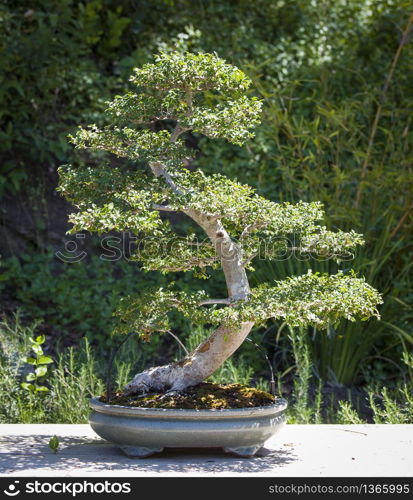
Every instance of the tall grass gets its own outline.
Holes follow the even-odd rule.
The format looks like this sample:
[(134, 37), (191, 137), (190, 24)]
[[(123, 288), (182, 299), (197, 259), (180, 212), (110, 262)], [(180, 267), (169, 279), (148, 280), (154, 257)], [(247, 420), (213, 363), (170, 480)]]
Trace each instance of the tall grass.
[[(305, 333), (304, 329), (295, 328), (297, 329), (290, 328), (290, 333), (289, 337), (292, 347), (295, 363), (294, 392), (294, 398), (295, 402), (294, 407), (294, 415), (297, 422), (311, 422), (313, 410), (309, 404), (309, 385), (311, 377), (311, 373), (312, 365), (307, 341), (304, 337)], [(316, 402), (320, 402), (318, 398)], [(319, 409), (317, 408), (317, 413)]]
[(369, 390), (369, 401), (374, 413), (374, 422), (379, 424), (386, 423), (394, 424), (399, 423), (403, 423), (408, 424), (413, 423), (413, 377), (411, 377), (411, 371), (413, 368), (413, 354), (409, 353), (403, 353), (403, 362), (408, 366), (410, 375), (404, 382), (399, 382), (396, 387), (391, 391), (386, 387), (380, 387), (377, 385)]
[(78, 351), (70, 347), (67, 352), (58, 354), (54, 364), (50, 365), (49, 373), (43, 384), (50, 388), (48, 392), (35, 394), (22, 388), (20, 384), (29, 367), (24, 361), (24, 357), (29, 355), (31, 344), (29, 338), (36, 335), (36, 324), (22, 326), (19, 315), (15, 315), (15, 322), (3, 321), (0, 325), (0, 343), (2, 347), (0, 369), (0, 393), (1, 397), (0, 414), (0, 423), (45, 423), (49, 422), (70, 423), (85, 423), (89, 414), (88, 399), (92, 396), (100, 393), (103, 389), (103, 382), (102, 377), (97, 367), (97, 362), (86, 339)]
[[(35, 395), (20, 386), (29, 367), (23, 360), (30, 352), (30, 337), (36, 336), (37, 324), (23, 325), (18, 314), (14, 320), (4, 321), (0, 323), (0, 415), (0, 423), (87, 423), (89, 412), (88, 398), (104, 392), (107, 372), (107, 359), (97, 357), (86, 338), (78, 349), (71, 348), (55, 356), (55, 363), (50, 366), (49, 374), (44, 382), (49, 388), (49, 392)], [(283, 378), (293, 374), (293, 393), (288, 397), (288, 423), (364, 423), (350, 399), (336, 402), (325, 395), (321, 379), (317, 378), (312, 362), (308, 336), (303, 330), (290, 329), (289, 334), (293, 356), (293, 363), (290, 370), (278, 374), (278, 394), (283, 396)], [(413, 378), (406, 376), (405, 381), (392, 390), (380, 384), (370, 388), (366, 395), (369, 401), (375, 423), (413, 423)], [(254, 376), (254, 368), (241, 353), (227, 360), (208, 380), (213, 382), (226, 384), (233, 383), (251, 384), (268, 391), (268, 380)], [(116, 361), (114, 386), (119, 389), (128, 381), (137, 368), (141, 369), (148, 360), (139, 358), (141, 351), (129, 346), (121, 350)], [(211, 332), (198, 328), (186, 341), (186, 349), (191, 350)], [(411, 373), (413, 369), (413, 355), (405, 353), (404, 360)], [(177, 356), (182, 348), (177, 343)]]

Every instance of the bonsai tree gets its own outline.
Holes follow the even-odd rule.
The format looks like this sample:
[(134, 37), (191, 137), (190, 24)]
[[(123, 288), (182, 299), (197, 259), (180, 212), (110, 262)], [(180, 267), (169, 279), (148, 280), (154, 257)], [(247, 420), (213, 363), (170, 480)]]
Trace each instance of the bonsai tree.
[[(187, 147), (189, 132), (226, 140), (242, 147), (253, 135), (251, 130), (259, 121), (262, 102), (248, 93), (251, 82), (243, 72), (212, 54), (161, 54), (156, 57), (155, 62), (135, 70), (131, 79), (137, 90), (114, 98), (108, 105), (108, 125), (102, 128), (93, 125), (87, 129), (81, 128), (72, 139), (77, 148), (107, 152), (130, 161), (109, 163), (101, 153), (94, 156), (99, 160), (96, 166), (60, 167), (60, 192), (79, 208), (69, 219), (73, 224), (72, 232), (83, 230), (102, 232), (127, 230), (138, 236), (139, 243), (133, 258), (140, 261), (143, 269), (163, 272), (193, 271), (196, 277), (205, 278), (207, 268), (223, 270), (227, 289), (225, 296), (214, 298), (201, 291), (185, 292), (171, 286), (123, 298), (116, 314), (119, 320), (116, 332), (137, 332), (147, 340), (155, 332), (165, 332), (171, 328), (169, 311), (176, 309), (193, 323), (216, 326), (215, 331), (192, 352), (179, 362), (153, 367), (137, 374), (125, 388), (126, 394), (182, 390), (206, 380), (243, 343), (254, 325), (261, 325), (271, 318), (280, 319), (293, 327), (312, 325), (322, 329), (344, 318), (352, 320), (378, 316), (377, 306), (381, 301), (378, 292), (352, 272), (327, 275), (310, 272), (250, 289), (247, 273), (253, 271), (254, 258), (272, 259), (298, 252), (334, 258), (348, 256), (364, 241), (356, 232), (330, 231), (322, 225), (323, 209), (319, 202), (277, 203), (263, 198), (250, 187), (230, 179), (220, 172), (222, 166), (214, 165), (216, 172), (208, 175), (199, 169), (194, 169), (189, 160), (195, 156), (196, 150)], [(191, 222), (185, 225), (185, 233), (165, 214), (182, 213)]]

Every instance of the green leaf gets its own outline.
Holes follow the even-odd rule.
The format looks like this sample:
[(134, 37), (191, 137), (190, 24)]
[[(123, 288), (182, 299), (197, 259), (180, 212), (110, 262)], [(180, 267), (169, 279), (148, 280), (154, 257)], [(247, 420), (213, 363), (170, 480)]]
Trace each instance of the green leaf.
[(32, 349), (35, 353), (36, 354), (40, 356), (41, 355), (43, 355), (43, 350), (40, 345), (33, 344)]
[(58, 449), (59, 445), (60, 444), (57, 436), (55, 434), (49, 441), (48, 445), (53, 452), (56, 453)]
[(45, 341), (46, 340), (44, 335), (41, 335), (36, 337), (35, 342), (38, 344), (43, 344)]
[(24, 357), (23, 360), (24, 362), (32, 365), (36, 365), (37, 363), (36, 359), (32, 357)]
[(30, 383), (23, 382), (22, 384), (21, 382), (21, 387), (26, 390), (34, 391), (35, 390), (35, 386), (32, 384), (28, 384)]
[(47, 392), (50, 390), (47, 387), (43, 386), (38, 386), (36, 387), (35, 388), (35, 392)]
[(37, 377), (36, 377), (35, 373), (29, 373), (26, 377), (26, 381), (31, 381), (36, 380)]
[(47, 372), (47, 366), (38, 366), (40, 367), (36, 368), (35, 372), (38, 377), (40, 377), (44, 376)]
[(37, 365), (41, 365), (53, 363), (54, 362), (52, 358), (51, 357), (42, 355), (37, 360)]

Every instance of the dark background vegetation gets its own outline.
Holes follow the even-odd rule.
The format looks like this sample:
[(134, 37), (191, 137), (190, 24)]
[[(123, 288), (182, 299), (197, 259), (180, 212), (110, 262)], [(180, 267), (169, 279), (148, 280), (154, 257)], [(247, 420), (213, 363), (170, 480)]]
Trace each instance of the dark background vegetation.
[[(290, 392), (296, 376), (303, 376), (301, 352), (309, 354), (307, 379), (309, 391), (318, 383), (324, 392), (357, 393), (374, 384), (396, 389), (401, 382), (412, 381), (412, 366), (401, 361), (411, 352), (413, 341), (412, 313), (413, 115), (413, 57), (411, 1), (400, 0), (296, 0), (292, 1), (248, 0), (95, 0), (84, 2), (69, 0), (0, 1), (0, 96), (1, 100), (0, 163), (0, 287), (2, 312), (7, 321), (17, 310), (24, 324), (41, 321), (36, 330), (45, 334), (51, 353), (71, 345), (77, 348), (84, 335), (106, 361), (108, 349), (118, 340), (110, 339), (111, 314), (121, 296), (172, 278), (141, 272), (136, 264), (123, 259), (115, 263), (100, 259), (100, 241), (89, 235), (78, 242), (89, 255), (79, 263), (64, 263), (54, 255), (65, 247), (69, 206), (56, 192), (58, 165), (88, 161), (71, 147), (66, 137), (80, 124), (102, 123), (106, 101), (129, 88), (128, 78), (132, 68), (153, 60), (153, 54), (163, 50), (213, 51), (246, 72), (253, 81), (253, 92), (265, 100), (263, 120), (250, 144), (240, 149), (222, 141), (194, 138), (194, 145), (201, 150), (196, 165), (208, 171), (219, 171), (255, 186), (260, 193), (275, 201), (321, 200), (325, 205), (330, 228), (354, 229), (364, 234), (367, 243), (352, 262), (339, 263), (339, 268), (353, 267), (385, 295), (381, 321), (345, 323), (327, 332), (300, 332), (298, 349), (292, 333), (280, 323), (253, 332), (252, 336), (268, 353), (279, 375), (280, 391)], [(251, 280), (253, 284), (304, 272), (309, 267), (319, 271), (336, 272), (337, 265), (330, 261), (290, 261), (258, 263)], [(149, 345), (139, 344), (140, 351), (147, 354), (146, 363), (165, 361), (176, 355), (177, 346), (171, 337), (161, 338)], [(253, 368), (256, 374), (268, 377), (262, 355), (250, 344), (242, 346), (239, 359)], [(171, 276), (190, 288), (195, 279), (189, 274)], [(178, 321), (175, 333), (183, 340), (188, 337), (188, 328)], [(224, 293), (212, 279), (204, 285), (216, 293)]]

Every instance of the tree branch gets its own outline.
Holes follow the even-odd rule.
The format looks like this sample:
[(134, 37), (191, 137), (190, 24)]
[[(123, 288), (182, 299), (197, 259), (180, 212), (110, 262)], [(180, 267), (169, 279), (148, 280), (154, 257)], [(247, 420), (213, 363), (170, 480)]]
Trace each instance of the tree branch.
[[(227, 284), (228, 291), (230, 296), (236, 298), (245, 298), (249, 293), (249, 285), (245, 270), (240, 260), (241, 248), (236, 244), (232, 240), (218, 218), (216, 218), (216, 214), (211, 214), (200, 212), (191, 208), (181, 210), (205, 230), (217, 252), (219, 258), (205, 259), (199, 260), (204, 266), (208, 265), (207, 262), (213, 262), (219, 259), (223, 269)], [(156, 177), (163, 177), (174, 193), (182, 196), (185, 194), (176, 184), (161, 162), (149, 162), (149, 166)], [(231, 260), (226, 256), (232, 255)]]
[(240, 236), (240, 240), (241, 240), (247, 236), (247, 234), (251, 233), (254, 229), (257, 229), (265, 225), (265, 224), (256, 223), (252, 223), (252, 224), (247, 225), (242, 232)]
[(244, 267), (248, 266), (248, 265), (258, 254), (258, 252), (256, 252), (254, 253), (244, 261), (242, 262), (242, 266)]
[(172, 132), (170, 139), (171, 143), (175, 143), (179, 136), (185, 132), (191, 130), (191, 128), (187, 128), (181, 127), (178, 123)]
[(165, 205), (153, 204), (152, 203), (152, 207), (155, 211), (156, 210), (160, 211), (173, 212), (177, 210), (173, 208)]
[(179, 195), (183, 195), (184, 193), (175, 183), (170, 175), (166, 170), (164, 165), (160, 162), (156, 162), (150, 161), (149, 165), (153, 173), (156, 177), (163, 177), (174, 193)]
[(230, 298), (226, 298), (228, 299), (211, 299), (205, 300), (199, 303), (198, 305), (204, 305), (221, 304), (225, 304), (229, 305), (232, 302)]

